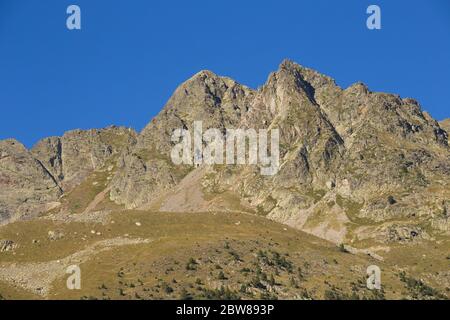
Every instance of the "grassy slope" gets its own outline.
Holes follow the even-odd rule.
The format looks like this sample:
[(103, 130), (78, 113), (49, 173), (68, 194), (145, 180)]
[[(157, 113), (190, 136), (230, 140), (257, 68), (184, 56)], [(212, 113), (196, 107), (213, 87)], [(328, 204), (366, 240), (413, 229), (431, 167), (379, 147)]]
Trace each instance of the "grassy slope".
[[(100, 241), (121, 237), (133, 239), (149, 239), (153, 242), (138, 245), (112, 246), (109, 250), (90, 254), (80, 265), (82, 272), (82, 290), (73, 292), (66, 288), (67, 275), (62, 273), (57, 276), (48, 296), (43, 297), (23, 289), (20, 284), (0, 281), (0, 298), (13, 299), (167, 299), (193, 298), (296, 299), (395, 298), (442, 298), (449, 295), (450, 263), (449, 240), (444, 238), (431, 242), (412, 243), (407, 245), (391, 244), (389, 252), (382, 254), (386, 260), (381, 262), (364, 255), (354, 255), (340, 251), (335, 245), (305, 233), (268, 220), (258, 215), (239, 213), (156, 213), (152, 211), (122, 211), (106, 197), (94, 210), (117, 210), (109, 216), (108, 224), (88, 222), (59, 222), (42, 219), (14, 223), (0, 228), (0, 239), (10, 239), (20, 246), (13, 251), (0, 253), (0, 268), (15, 263), (19, 266), (30, 266), (34, 263), (46, 263), (63, 259), (92, 246)], [(62, 200), (63, 210), (73, 215), (82, 215), (87, 206), (108, 184), (108, 178), (114, 174), (114, 170), (106, 170), (112, 164), (107, 164), (103, 170), (94, 172)], [(365, 286), (366, 268), (373, 264), (380, 265), (382, 272), (383, 294), (367, 290)], [(65, 237), (53, 241), (48, 238), (48, 231), (61, 231)], [(354, 242), (353, 246), (361, 248), (377, 244)], [(226, 203), (240, 207), (234, 198), (225, 197)], [(340, 205), (349, 208), (348, 216), (352, 217), (352, 205), (341, 201)]]
[[(100, 240), (122, 237), (152, 239), (151, 243), (118, 247), (94, 255), (80, 265), (82, 272), (82, 290), (70, 292), (65, 285), (67, 275), (62, 274), (54, 282), (48, 298), (67, 299), (93, 298), (98, 299), (120, 299), (239, 298), (255, 299), (266, 298), (294, 299), (299, 298), (381, 298), (365, 288), (365, 270), (371, 263), (382, 267), (385, 298), (413, 297), (419, 291), (429, 292), (415, 285), (410, 288), (398, 276), (403, 264), (415, 266), (415, 250), (405, 251), (397, 261), (394, 253), (388, 262), (378, 262), (369, 257), (352, 255), (341, 251), (332, 244), (301, 232), (253, 215), (229, 213), (224, 214), (198, 213), (193, 214), (161, 213), (138, 211), (115, 212), (107, 225), (80, 223), (58, 223), (41, 220), (16, 223), (0, 228), (0, 239), (10, 239), (21, 245), (13, 252), (0, 253), (0, 265), (10, 262), (31, 262), (61, 259), (83, 249)], [(0, 294), (5, 298), (42, 298), (4, 282), (0, 282)], [(439, 248), (429, 261), (425, 272), (448, 270), (448, 260), (438, 254)], [(50, 241), (47, 236), (48, 230), (61, 230), (66, 235), (61, 240)], [(406, 271), (417, 279), (425, 266), (421, 265)], [(100, 231), (102, 235), (92, 234), (90, 230)], [(445, 289), (441, 286), (438, 291), (445, 293)], [(399, 268), (390, 268), (397, 263)], [(33, 243), (33, 239), (40, 243)]]

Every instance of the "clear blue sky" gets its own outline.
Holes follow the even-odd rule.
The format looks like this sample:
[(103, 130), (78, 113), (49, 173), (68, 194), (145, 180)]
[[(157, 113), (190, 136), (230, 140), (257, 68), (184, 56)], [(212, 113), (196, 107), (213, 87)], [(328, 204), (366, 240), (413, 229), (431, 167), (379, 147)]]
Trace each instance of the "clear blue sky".
[[(254, 1), (232, 0), (151, 1), (147, 0), (0, 0), (0, 139), (15, 137), (29, 147), (44, 136), (61, 135), (67, 130), (105, 127), (112, 124), (130, 126), (140, 130), (156, 115), (179, 84), (201, 69), (209, 69), (221, 75), (227, 75), (242, 83), (256, 88), (264, 83), (269, 73), (277, 68), (283, 58), (290, 58), (301, 64), (318, 70), (335, 78), (338, 84), (345, 87), (356, 81), (363, 81), (374, 91), (391, 92), (418, 99), (424, 108), (439, 120), (450, 116), (450, 0), (387, 1), (375, 0)], [(66, 27), (66, 7), (71, 4), (80, 5), (82, 12), (82, 31), (69, 31)], [(366, 7), (371, 4), (378, 4), (382, 10), (382, 31), (371, 31), (366, 28)]]

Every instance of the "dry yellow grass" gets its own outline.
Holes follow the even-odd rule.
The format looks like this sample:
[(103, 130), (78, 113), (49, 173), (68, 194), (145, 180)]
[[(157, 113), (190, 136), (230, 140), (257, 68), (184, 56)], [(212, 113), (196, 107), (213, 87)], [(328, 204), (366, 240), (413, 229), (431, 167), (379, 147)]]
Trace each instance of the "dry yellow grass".
[[(270, 298), (290, 299), (305, 298), (321, 299), (326, 298), (381, 298), (365, 288), (366, 268), (373, 263), (382, 267), (385, 298), (406, 298), (409, 292), (397, 274), (404, 269), (416, 277), (430, 273), (429, 282), (445, 294), (445, 288), (432, 277), (432, 272), (445, 272), (449, 260), (439, 256), (446, 244), (434, 251), (428, 266), (424, 263), (416, 264), (419, 258), (414, 252), (421, 254), (423, 250), (430, 252), (427, 246), (421, 250), (410, 248), (401, 255), (401, 248), (393, 250), (382, 263), (366, 256), (341, 252), (335, 245), (302, 232), (251, 214), (233, 213), (157, 213), (146, 211), (122, 211), (111, 214), (106, 225), (91, 223), (57, 223), (45, 220), (39, 220), (16, 223), (0, 228), (0, 239), (10, 239), (20, 245), (15, 251), (0, 254), (0, 265), (21, 264), (51, 261), (64, 258), (85, 249), (99, 241), (123, 237), (131, 239), (150, 239), (149, 243), (112, 247), (108, 250), (92, 254), (80, 264), (82, 275), (82, 289), (70, 291), (66, 287), (67, 274), (58, 275), (47, 296), (34, 295), (15, 284), (0, 281), (0, 294), (7, 299), (33, 298), (42, 299), (177, 299), (188, 296), (196, 299), (237, 297), (249, 299)], [(48, 230), (61, 230), (65, 235), (62, 239), (53, 241), (48, 239)], [(196, 261), (189, 267), (190, 260)], [(31, 240), (40, 240), (37, 244)]]

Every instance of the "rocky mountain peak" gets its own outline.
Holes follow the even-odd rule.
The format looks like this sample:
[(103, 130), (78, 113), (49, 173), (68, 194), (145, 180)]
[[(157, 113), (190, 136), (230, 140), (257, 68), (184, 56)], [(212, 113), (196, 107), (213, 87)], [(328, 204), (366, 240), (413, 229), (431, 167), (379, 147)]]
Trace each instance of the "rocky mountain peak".
[(6, 153), (9, 151), (16, 153), (21, 152), (25, 152), (27, 151), (25, 146), (21, 143), (15, 139), (11, 138), (9, 139), (1, 140), (0, 142), (0, 146), (2, 149), (2, 151), (5, 155), (6, 157)]
[(281, 63), (277, 72), (272, 73), (268, 81), (269, 86), (273, 83), (282, 90), (287, 91), (287, 93), (295, 94), (296, 93), (305, 94), (308, 99), (312, 102), (314, 102), (314, 89), (310, 83), (305, 80), (304, 73), (304, 68), (298, 64), (287, 59)]
[(362, 82), (356, 82), (345, 89), (345, 92), (349, 94), (362, 95), (366, 95), (370, 93), (370, 91), (367, 85)]
[(47, 203), (57, 200), (62, 193), (62, 191), (55, 180), (42, 164), (41, 162), (34, 158), (30, 152), (19, 141), (12, 139), (0, 141), (0, 224), (16, 220), (35, 216), (40, 212), (45, 211), (47, 207)]
[(104, 129), (94, 130), (75, 130), (67, 132), (61, 137), (51, 137), (45, 138), (38, 142), (31, 150), (27, 150), (24, 145), (13, 139), (0, 141), (0, 224), (21, 219), (33, 217), (58, 205), (60, 196), (65, 192), (69, 192), (83, 181), (93, 171), (101, 168), (109, 162), (114, 163), (124, 147), (134, 144), (137, 133), (130, 129), (121, 127), (109, 127)]
[[(0, 142), (0, 213), (4, 220), (45, 210), (45, 204), (57, 201), (62, 192), (67, 193), (85, 181), (89, 175), (109, 165), (115, 165), (117, 169), (104, 190), (112, 201), (127, 208), (161, 208), (165, 210), (205, 211), (230, 206), (229, 198), (251, 211), (336, 242), (367, 236), (368, 229), (375, 238), (395, 227), (408, 230), (419, 224), (426, 224), (441, 232), (449, 231), (449, 222), (438, 213), (446, 209), (450, 177), (450, 151), (448, 145), (449, 119), (439, 123), (422, 110), (417, 100), (373, 91), (359, 81), (345, 89), (340, 88), (332, 78), (288, 60), (284, 60), (263, 86), (255, 91), (229, 78), (216, 75), (210, 71), (201, 71), (180, 85), (157, 116), (138, 134), (126, 128), (112, 127), (99, 130), (76, 130), (68, 132), (61, 137), (49, 137), (38, 142), (30, 151), (14, 140)], [(205, 166), (198, 168), (187, 165), (174, 165), (169, 157), (174, 143), (171, 139), (173, 131), (180, 128), (192, 130), (194, 121), (202, 121), (204, 131), (209, 128), (278, 129), (280, 136), (280, 169), (274, 177), (260, 177), (256, 166)], [(197, 194), (192, 198), (179, 195), (183, 187)], [(177, 199), (183, 198), (185, 203), (177, 205)], [(386, 222), (376, 230), (373, 225)]]

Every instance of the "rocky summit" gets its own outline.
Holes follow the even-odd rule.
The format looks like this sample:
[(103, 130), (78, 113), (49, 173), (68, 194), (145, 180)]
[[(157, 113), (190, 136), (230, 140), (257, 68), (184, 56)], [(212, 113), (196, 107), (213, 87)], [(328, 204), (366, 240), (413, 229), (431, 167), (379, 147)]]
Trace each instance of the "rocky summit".
[[(449, 207), (450, 155), (445, 122), (441, 125), (422, 109), (417, 101), (391, 94), (371, 92), (363, 83), (357, 83), (345, 89), (339, 88), (333, 79), (290, 61), (284, 61), (277, 72), (270, 75), (265, 85), (256, 91), (207, 71), (200, 72), (179, 87), (158, 116), (153, 119), (137, 138), (137, 143), (120, 156), (118, 172), (111, 184), (111, 199), (129, 209), (151, 207), (165, 211), (213, 211), (233, 208), (258, 214), (338, 243), (356, 238), (379, 238), (386, 242), (400, 228), (410, 228), (418, 238), (429, 236), (428, 232), (449, 232), (450, 227), (447, 215)], [(202, 120), (205, 128), (278, 128), (280, 132), (281, 169), (274, 177), (262, 177), (255, 166), (214, 166), (197, 168), (174, 166), (170, 160), (171, 132), (179, 127), (190, 129), (194, 121)], [(199, 190), (198, 196), (180, 197), (183, 190)], [(226, 203), (231, 196), (234, 203)]]
[[(335, 242), (356, 238), (382, 237), (386, 240), (401, 227), (415, 230), (416, 237), (428, 237), (430, 232), (449, 232), (450, 149), (448, 141), (449, 119), (438, 122), (422, 109), (417, 101), (392, 94), (372, 92), (362, 82), (343, 89), (331, 78), (287, 60), (281, 63), (279, 70), (269, 75), (267, 82), (259, 90), (253, 90), (228, 78), (218, 76), (209, 71), (201, 71), (178, 87), (160, 113), (138, 135), (131, 129), (115, 127), (98, 130), (73, 130), (61, 136), (42, 139), (30, 151), (14, 139), (0, 142), (0, 175), (1, 179), (0, 214), (2, 223), (33, 217), (56, 207), (61, 196), (69, 193), (93, 172), (109, 163), (118, 167), (108, 186), (109, 199), (128, 209), (152, 207), (164, 211), (212, 211), (232, 208), (255, 213)], [(223, 131), (227, 128), (276, 128), (280, 130), (281, 171), (273, 177), (260, 176), (257, 166), (202, 166), (198, 168), (173, 164), (170, 155), (173, 144), (170, 134), (178, 128), (192, 129), (194, 121), (202, 121), (204, 129), (215, 128)], [(180, 197), (183, 187), (200, 192), (194, 197)], [(230, 196), (235, 203), (226, 203)]]
[(133, 144), (137, 134), (131, 129), (111, 127), (100, 130), (89, 130), (85, 131), (77, 130), (68, 132), (62, 137), (49, 137), (38, 142), (31, 150), (27, 150), (22, 144), (12, 139), (0, 141), (0, 224), (18, 220), (36, 217), (38, 214), (46, 212), (60, 205), (59, 199), (82, 182), (90, 173), (111, 161), (120, 154), (125, 147)]
[[(257, 91), (228, 78), (219, 76), (210, 71), (201, 71), (179, 86), (158, 115), (139, 133), (127, 128), (113, 127), (96, 130), (73, 130), (60, 137), (44, 138), (28, 151), (19, 141), (11, 139), (0, 141), (0, 223), (5, 231), (16, 223), (34, 223), (43, 219), (65, 223), (110, 223), (112, 214), (117, 223), (130, 212), (145, 212), (149, 215), (165, 213), (177, 221), (177, 215), (214, 215), (226, 213), (265, 221), (320, 238), (325, 243), (338, 244), (346, 253), (367, 255), (378, 261), (384, 261), (396, 247), (431, 244), (450, 248), (450, 149), (449, 145), (450, 119), (438, 122), (422, 109), (418, 101), (393, 94), (373, 92), (363, 83), (356, 83), (347, 88), (340, 88), (332, 78), (286, 59)], [(192, 130), (195, 121), (202, 121), (204, 130), (215, 128), (224, 133), (227, 128), (279, 130), (280, 167), (276, 175), (261, 176), (259, 165), (175, 165), (170, 157), (174, 143), (170, 138), (175, 129)], [(434, 280), (448, 286), (450, 278), (444, 267), (437, 271)], [(6, 239), (17, 245), (14, 250), (21, 250), (20, 239)], [(52, 241), (51, 246), (64, 242), (64, 237)], [(101, 236), (101, 232), (92, 229), (92, 236)], [(134, 221), (133, 228), (141, 227), (141, 222)], [(192, 271), (199, 265), (191, 261)], [(114, 243), (126, 243), (116, 239)]]

